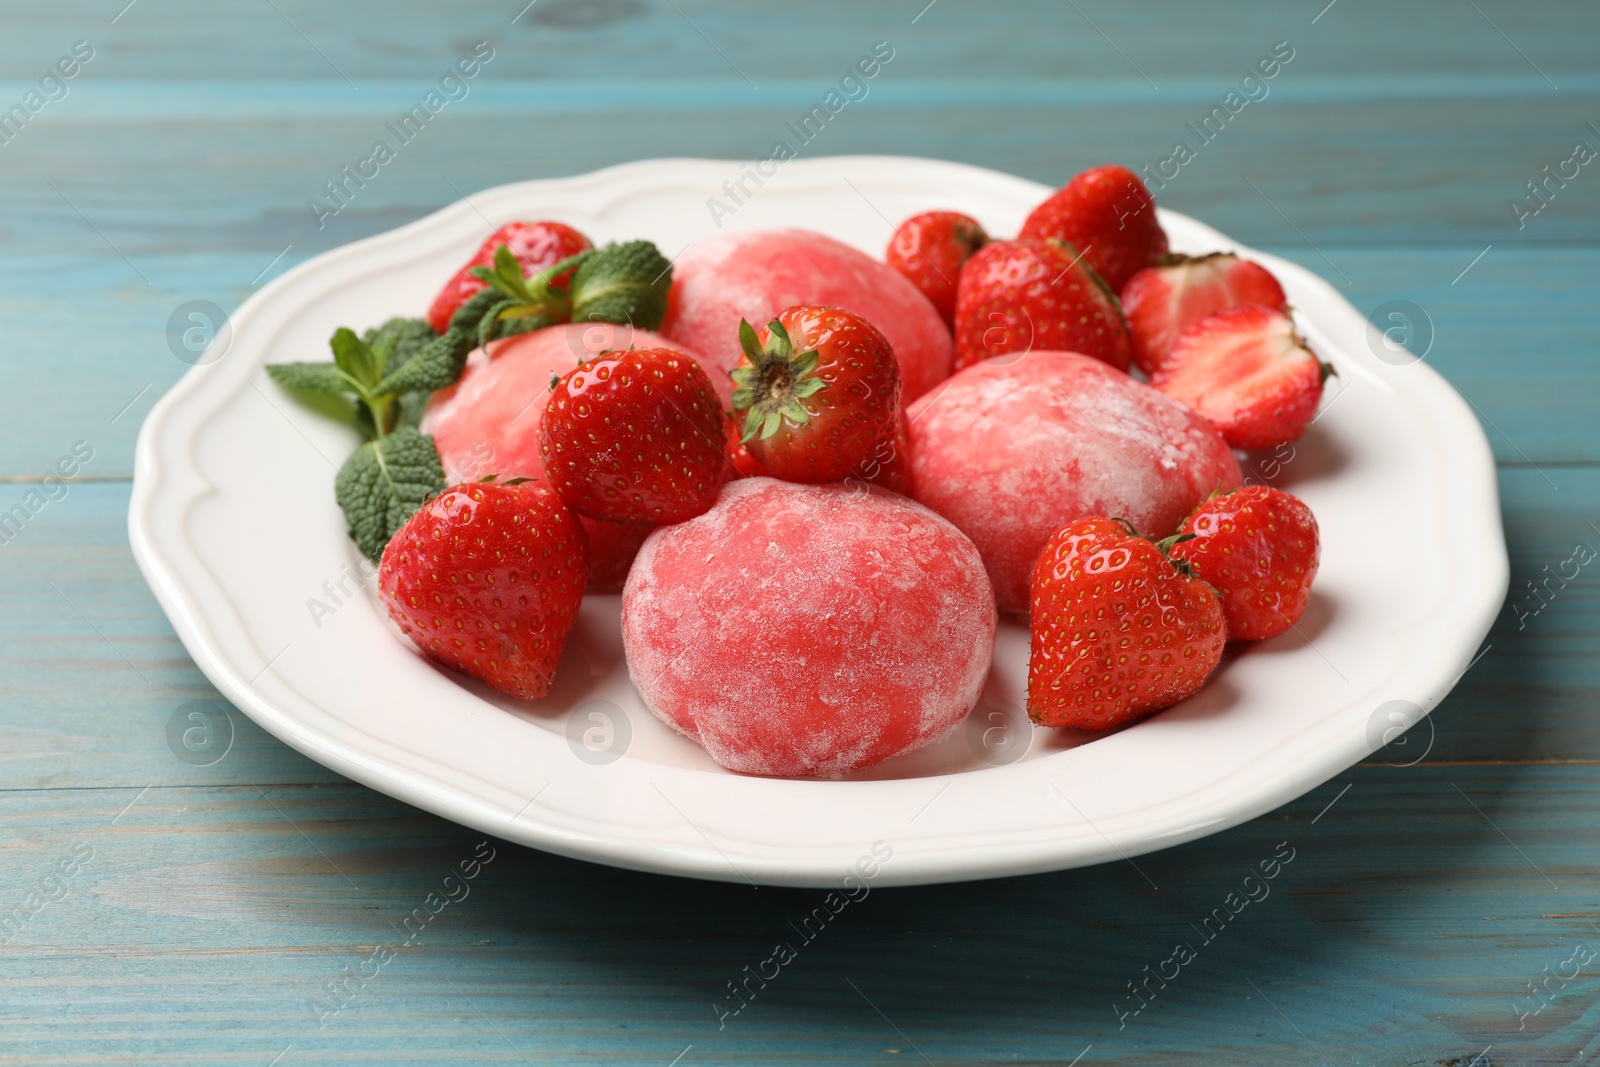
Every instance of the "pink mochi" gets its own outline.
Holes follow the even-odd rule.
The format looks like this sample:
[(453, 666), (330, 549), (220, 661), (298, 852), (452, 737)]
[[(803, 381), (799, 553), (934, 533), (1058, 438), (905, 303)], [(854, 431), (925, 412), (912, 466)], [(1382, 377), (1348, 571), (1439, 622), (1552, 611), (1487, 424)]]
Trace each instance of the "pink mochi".
[(662, 332), (730, 372), (739, 361), (738, 324), (742, 317), (758, 327), (789, 307), (802, 304), (837, 306), (865, 317), (887, 337), (895, 353), (902, 376), (903, 400), (908, 403), (950, 375), (954, 354), (952, 338), (937, 310), (912, 283), (888, 266), (851, 247), (818, 233), (797, 228), (721, 235), (692, 246), (675, 261), (669, 309)]
[(907, 409), (916, 498), (960, 528), (977, 545), (1003, 611), (1027, 613), (1032, 567), (1048, 539), (1073, 520), (1089, 516), (1127, 519), (1141, 535), (1160, 538), (1170, 535), (1195, 506), (1215, 491), (1235, 489), (1243, 482), (1237, 460), (1212, 424), (1166, 396), (1097, 360), (1076, 353), (1037, 351), (1018, 357), (1003, 357), (968, 367)]
[[(731, 382), (723, 371), (683, 345), (651, 332), (607, 323), (587, 323), (555, 326), (499, 341), (471, 353), (458, 383), (433, 394), (419, 428), (434, 438), (449, 483), (479, 480), (488, 475), (541, 479), (545, 471), (537, 440), (540, 417), (549, 397), (551, 375), (561, 375), (610, 348), (672, 347), (697, 360), (707, 370), (724, 411), (730, 407)], [(589, 535), (591, 550), (588, 589), (592, 592), (616, 592), (649, 528), (579, 517)]]
[(700, 743), (718, 764), (736, 771), (771, 776), (838, 776), (936, 742), (947, 736), (974, 706), (989, 669), (997, 625), (994, 597), (977, 550), (958, 529), (907, 497), (859, 485), (803, 485), (756, 476), (727, 484), (713, 509), (691, 521), (652, 532), (629, 574), (622, 600), (622, 632), (630, 674), (645, 702), (661, 720)]

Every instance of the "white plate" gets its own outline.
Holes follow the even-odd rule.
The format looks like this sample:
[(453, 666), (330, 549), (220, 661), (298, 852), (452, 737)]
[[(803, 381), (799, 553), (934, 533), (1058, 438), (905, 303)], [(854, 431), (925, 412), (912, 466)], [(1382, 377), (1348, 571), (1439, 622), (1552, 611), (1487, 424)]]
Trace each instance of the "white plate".
[[(1396, 708), (1432, 709), (1466, 668), (1501, 604), (1509, 578), (1491, 452), (1467, 405), (1427, 364), (1380, 361), (1377, 331), (1328, 284), (1295, 264), (1251, 251), (1183, 215), (1161, 213), (1175, 249), (1195, 253), (1233, 247), (1262, 261), (1281, 278), (1312, 347), (1337, 366), (1320, 417), (1273, 478), (1307, 500), (1321, 523), (1324, 559), (1303, 631), (1231, 655), (1202, 694), (1183, 705), (1106, 738), (1032, 730), (1019, 713), (1028, 650), (1025, 627), (1003, 624), (986, 705), (946, 743), (842, 781), (754, 779), (726, 772), (644, 710), (625, 673), (614, 596), (588, 599), (549, 700), (522, 706), (426, 662), (392, 633), (368, 582), (326, 590), (361, 564), (332, 497), (333, 470), (358, 443), (349, 431), (292, 403), (262, 372), (263, 363), (326, 358), (331, 331), (422, 312), (437, 287), (494, 227), (517, 218), (561, 218), (600, 241), (650, 237), (669, 255), (718, 231), (707, 203), (741, 178), (743, 163), (672, 159), (487, 190), (408, 226), (326, 253), (273, 281), (234, 314), (232, 346), (215, 362), (195, 367), (153, 410), (140, 435), (129, 527), (136, 558), (185, 646), (216, 687), (257, 722), (299, 751), (360, 782), (445, 817), (532, 847), (624, 867), (729, 881), (816, 886), (835, 884), (879, 840), (892, 850), (874, 884), (921, 884), (1085, 866), (1179, 844), (1256, 817), (1308, 791), (1379, 747)], [(805, 225), (880, 255), (895, 220), (936, 207), (969, 211), (994, 234), (1010, 234), (1049, 188), (1011, 176), (950, 163), (882, 156), (791, 161), (721, 222), (725, 231)]]

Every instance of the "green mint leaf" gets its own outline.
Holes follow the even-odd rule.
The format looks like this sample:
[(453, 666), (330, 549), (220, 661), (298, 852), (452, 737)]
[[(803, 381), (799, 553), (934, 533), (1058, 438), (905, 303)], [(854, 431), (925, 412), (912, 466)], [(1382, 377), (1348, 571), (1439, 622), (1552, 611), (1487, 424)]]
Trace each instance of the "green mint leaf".
[(529, 292), (521, 263), (515, 257), (507, 245), (501, 245), (496, 250), (494, 258), (494, 274), (503, 287), (502, 291), (513, 297), (528, 296)]
[(375, 352), (351, 330), (341, 326), (330, 339), (335, 365), (363, 388), (370, 389), (382, 375), (382, 365)]
[(389, 320), (380, 327), (366, 331), (363, 339), (379, 357), (384, 374), (391, 374), (420, 351), (426, 344), (438, 336), (424, 319), (395, 317)]
[(564, 318), (558, 318), (545, 314), (509, 318), (497, 321), (495, 332), (496, 339), (508, 337), (530, 332), (563, 322)]
[(475, 330), (482, 319), (494, 308), (505, 300), (504, 295), (491, 287), (477, 293), (456, 310), (447, 328), (471, 331)]
[[(456, 311), (446, 332), (420, 344), (412, 354), (402, 362), (392, 365), (384, 378), (375, 385), (374, 392), (380, 394), (402, 394), (414, 392), (428, 392), (451, 385), (459, 378), (467, 356), (478, 341), (479, 325), (507, 299), (497, 290), (490, 288), (478, 292)], [(402, 400), (399, 421), (403, 424), (407, 421), (413, 402)], [(396, 349), (397, 356), (406, 343), (403, 339)]]
[(513, 300), (505, 299), (490, 307), (478, 322), (475, 329), (476, 342), (479, 347), (484, 347), (497, 337), (501, 326), (500, 314), (518, 305)]
[(405, 393), (400, 396), (394, 410), (395, 422), (396, 427), (406, 427), (417, 428), (426, 410), (432, 392), (418, 391)]
[(445, 478), (433, 439), (410, 427), (402, 427), (385, 437), (364, 444), (347, 460), (336, 475), (335, 497), (346, 517), (349, 535), (368, 558), (378, 560), (390, 538), (430, 495), (445, 489)]
[(594, 252), (581, 262), (573, 276), (570, 287), (572, 301), (571, 320), (578, 322), (600, 321), (631, 325), (636, 328), (652, 330), (658, 329), (665, 315), (668, 291), (671, 284), (671, 264), (651, 242), (642, 240), (610, 245)]
[[(372, 408), (365, 402), (359, 400), (353, 403), (353, 424), (364, 440), (371, 441), (381, 436), (377, 426)], [(385, 427), (386, 430), (393, 427)]]
[(328, 362), (298, 362), (300, 363), (267, 364), (266, 369), (270, 377), (284, 389), (344, 395), (359, 393), (358, 387), (336, 364)]
[(453, 384), (460, 377), (467, 356), (475, 345), (476, 331), (457, 330), (453, 325), (447, 332), (424, 345), (414, 356), (376, 384), (374, 392), (381, 395), (437, 390)]
[(495, 251), (493, 268), (475, 267), (470, 273), (504, 296), (527, 303), (537, 303), (537, 298), (528, 285), (521, 265), (506, 245), (501, 245)]

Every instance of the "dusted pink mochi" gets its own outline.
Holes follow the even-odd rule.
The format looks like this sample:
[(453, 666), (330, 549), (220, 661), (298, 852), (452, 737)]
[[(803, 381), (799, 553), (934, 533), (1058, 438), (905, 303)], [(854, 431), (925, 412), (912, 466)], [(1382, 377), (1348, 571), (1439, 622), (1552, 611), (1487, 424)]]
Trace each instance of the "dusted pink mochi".
[[(419, 428), (434, 437), (449, 484), (477, 480), (489, 475), (542, 479), (544, 470), (538, 442), (539, 421), (550, 394), (550, 375), (562, 375), (607, 349), (632, 347), (672, 347), (698, 360), (711, 378), (723, 409), (728, 410), (731, 386), (727, 374), (694, 352), (655, 333), (607, 323), (558, 325), (492, 343), (471, 353), (459, 382), (433, 394)], [(648, 530), (633, 524), (606, 522), (579, 516), (591, 542), (588, 592), (613, 592), (620, 589), (629, 566)]]
[(1142, 536), (1168, 537), (1195, 506), (1214, 491), (1236, 489), (1242, 481), (1239, 465), (1215, 426), (1164, 395), (1097, 360), (1076, 353), (1036, 351), (1017, 358), (1003, 357), (970, 366), (908, 409), (915, 498), (948, 519), (972, 539), (982, 556), (1002, 611), (1028, 612), (1031, 569), (1048, 539), (1069, 523), (1086, 516), (1127, 519)]
[(730, 372), (739, 361), (738, 325), (741, 318), (761, 326), (789, 307), (802, 304), (836, 306), (860, 315), (880, 330), (890, 342), (901, 370), (903, 399), (907, 403), (950, 375), (954, 354), (952, 338), (937, 310), (910, 281), (883, 263), (854, 248), (818, 233), (797, 228), (721, 235), (692, 246), (675, 261), (669, 311), (662, 331)]
[(858, 485), (802, 485), (756, 476), (727, 484), (713, 509), (683, 524), (659, 528), (646, 542), (628, 578), (622, 600), (622, 632), (631, 677), (646, 703), (659, 718), (698, 742), (721, 765), (747, 774), (835, 777), (944, 739), (973, 707), (989, 669), (997, 623), (993, 593), (974, 545), (948, 522), (904, 496)]

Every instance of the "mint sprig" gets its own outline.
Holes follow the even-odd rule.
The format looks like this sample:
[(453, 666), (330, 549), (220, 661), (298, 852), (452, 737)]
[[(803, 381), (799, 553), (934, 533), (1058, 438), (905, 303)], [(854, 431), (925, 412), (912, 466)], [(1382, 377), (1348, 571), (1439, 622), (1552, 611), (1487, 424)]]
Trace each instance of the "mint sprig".
[[(582, 252), (527, 276), (506, 245), (496, 250), (494, 267), (476, 267), (472, 272), (498, 297), (479, 322), (479, 344), (569, 321), (617, 323), (652, 330), (658, 328), (665, 317), (667, 294), (671, 284), (671, 264), (652, 242), (639, 240)], [(570, 274), (564, 287), (554, 281)]]
[(446, 487), (436, 443), (417, 428), (431, 392), (457, 382), (472, 349), (498, 339), (569, 321), (609, 322), (652, 330), (662, 325), (671, 281), (671, 263), (649, 241), (631, 241), (581, 253), (527, 276), (507, 246), (497, 248), (493, 267), (478, 267), (472, 272), (487, 285), (457, 310), (444, 334), (436, 334), (423, 319), (395, 318), (359, 336), (348, 328), (337, 329), (330, 340), (334, 361), (273, 364), (266, 368), (274, 381), (321, 410), (343, 411), (367, 440), (338, 470), (334, 494), (345, 515), (350, 536), (367, 557), (378, 560), (390, 538), (428, 498)]
[(437, 336), (423, 320), (395, 318), (361, 336), (342, 326), (330, 338), (333, 362), (273, 364), (266, 367), (273, 380), (290, 391), (309, 394), (308, 402), (335, 396), (350, 401), (354, 424), (368, 440), (343, 464), (336, 477), (335, 496), (345, 515), (350, 536), (370, 559), (379, 559), (389, 538), (429, 496), (445, 488), (444, 474), (434, 441), (416, 428), (431, 392), (456, 382), (476, 339), (479, 321), (498, 298), (480, 293), (458, 310), (445, 333)]

